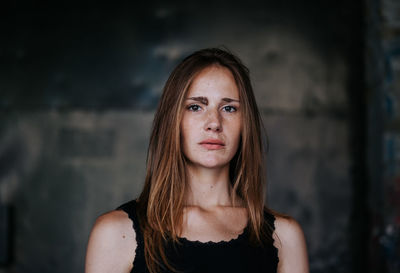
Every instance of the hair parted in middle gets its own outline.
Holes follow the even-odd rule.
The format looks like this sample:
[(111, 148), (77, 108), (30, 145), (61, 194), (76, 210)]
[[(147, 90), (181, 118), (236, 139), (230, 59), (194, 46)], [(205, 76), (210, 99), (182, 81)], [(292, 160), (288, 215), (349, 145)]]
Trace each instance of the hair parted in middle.
[(163, 93), (154, 118), (148, 151), (146, 176), (144, 188), (138, 199), (138, 206), (137, 213), (143, 234), (146, 263), (151, 273), (159, 272), (160, 267), (175, 271), (168, 261), (165, 252), (165, 241), (170, 240), (177, 243), (183, 220), (183, 211), (188, 190), (186, 160), (182, 150), (180, 128), (186, 96), (190, 86), (196, 76), (207, 67), (214, 66), (228, 69), (232, 73), (239, 91), (239, 99), (241, 107), (242, 128), (240, 144), (236, 153), (230, 163), (229, 173), (232, 190), (231, 194), (233, 201), (236, 194), (242, 201), (248, 212), (248, 224), (251, 242), (260, 243), (272, 240), (272, 229), (264, 220), (263, 214), (266, 209), (264, 201), (265, 180), (262, 133), (262, 122), (257, 106), (249, 76), (249, 71), (238, 58), (227, 50), (216, 48), (209, 48), (195, 52), (186, 58), (175, 68), (164, 86)]

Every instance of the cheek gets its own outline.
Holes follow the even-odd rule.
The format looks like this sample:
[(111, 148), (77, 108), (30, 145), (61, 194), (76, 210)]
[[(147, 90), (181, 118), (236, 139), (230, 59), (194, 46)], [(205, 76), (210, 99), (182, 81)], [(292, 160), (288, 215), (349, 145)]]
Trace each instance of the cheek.
[(181, 138), (181, 143), (185, 145), (193, 138), (193, 134), (194, 130), (193, 126), (193, 122), (190, 122), (187, 118), (183, 118), (183, 119), (181, 123), (181, 134), (180, 132)]

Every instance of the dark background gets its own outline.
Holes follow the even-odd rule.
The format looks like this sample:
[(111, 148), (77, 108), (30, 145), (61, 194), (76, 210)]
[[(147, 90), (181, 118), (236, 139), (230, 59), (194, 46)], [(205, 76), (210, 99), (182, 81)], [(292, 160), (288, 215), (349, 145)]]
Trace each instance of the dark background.
[(400, 127), (398, 107), (400, 86), (400, 4), (397, 0), (317, 1), (161, 1), (100, 3), (93, 1), (78, 3), (11, 1), (1, 4), (0, 85), (0, 273), (27, 272), (83, 272), (88, 235), (96, 217), (137, 196), (143, 184), (146, 152), (151, 123), (164, 83), (175, 65), (188, 54), (201, 48), (224, 45), (239, 55), (250, 70), (258, 103), (268, 134), (270, 145), (267, 157), (268, 203), (271, 208), (290, 215), (299, 221), (306, 233), (311, 272), (400, 272), (399, 246), (400, 226)]

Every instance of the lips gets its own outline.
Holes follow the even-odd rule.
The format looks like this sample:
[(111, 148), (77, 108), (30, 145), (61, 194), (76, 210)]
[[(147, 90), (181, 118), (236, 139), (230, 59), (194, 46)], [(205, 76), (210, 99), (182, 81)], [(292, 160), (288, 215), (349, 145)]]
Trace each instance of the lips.
[(203, 147), (209, 150), (216, 150), (223, 149), (225, 145), (223, 141), (216, 139), (208, 139), (201, 141), (199, 144)]

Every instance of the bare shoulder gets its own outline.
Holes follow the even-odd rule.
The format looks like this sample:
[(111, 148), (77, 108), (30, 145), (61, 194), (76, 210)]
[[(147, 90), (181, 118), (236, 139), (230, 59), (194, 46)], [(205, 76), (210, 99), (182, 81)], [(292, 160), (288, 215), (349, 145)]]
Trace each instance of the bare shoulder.
[(97, 218), (93, 228), (92, 232), (94, 231), (110, 233), (118, 232), (124, 232), (128, 233), (133, 232), (134, 234), (134, 231), (132, 227), (132, 222), (124, 211), (120, 210), (116, 210), (109, 212), (102, 215)]
[(302, 229), (299, 223), (294, 219), (290, 217), (286, 216), (275, 216), (275, 220), (274, 245), (277, 247), (278, 251), (279, 262), (278, 267), (278, 273), (295, 272), (301, 273), (305, 273), (309, 272), (309, 268), (307, 250), (305, 237)]
[(86, 258), (85, 271), (86, 273), (97, 272), (130, 272), (135, 254), (136, 246), (136, 236), (131, 221), (126, 213), (119, 210), (109, 212), (98, 217), (93, 227), (91, 232), (87, 249)]
[(275, 236), (277, 237), (278, 241), (278, 245), (280, 248), (282, 243), (283, 244), (293, 243), (304, 238), (304, 235), (302, 229), (300, 225), (294, 218), (287, 216), (275, 216)]

